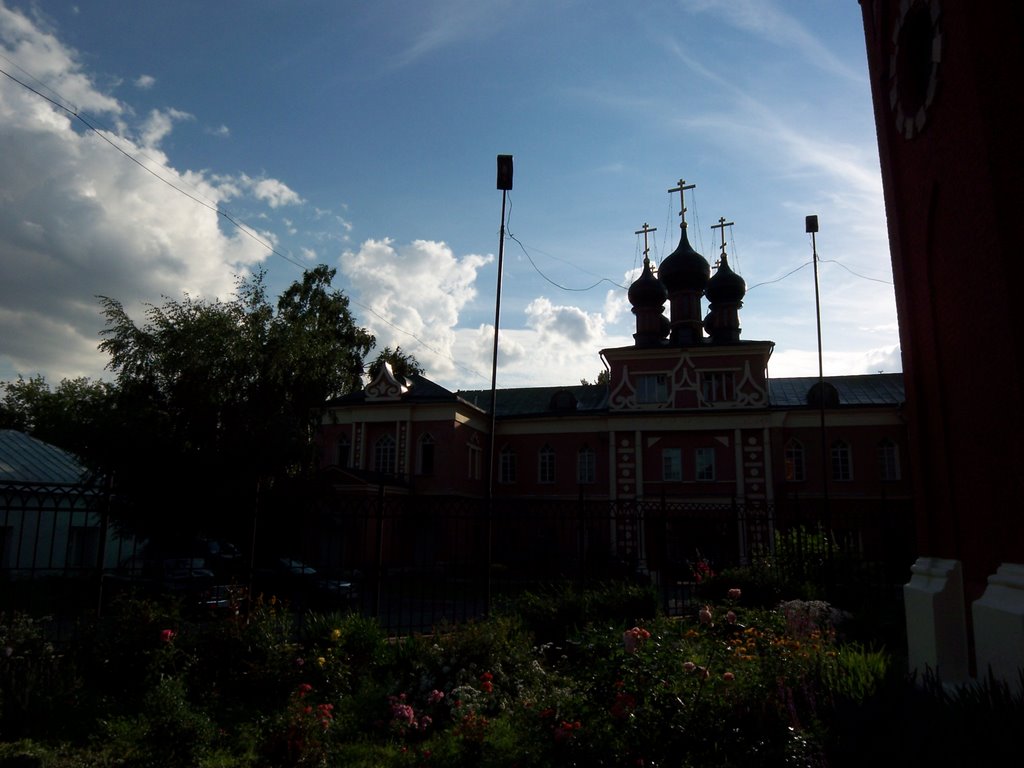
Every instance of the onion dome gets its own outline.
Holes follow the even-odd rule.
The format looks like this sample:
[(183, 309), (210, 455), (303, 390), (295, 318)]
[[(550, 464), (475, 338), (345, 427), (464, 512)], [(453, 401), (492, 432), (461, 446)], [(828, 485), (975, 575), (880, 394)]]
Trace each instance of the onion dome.
[(684, 224), (681, 228), (681, 236), (677, 248), (667, 257), (663, 260), (659, 269), (659, 276), (670, 294), (679, 291), (693, 291), (700, 292), (704, 290), (708, 282), (710, 274), (710, 266), (707, 260), (692, 248), (688, 240), (686, 227)]
[(745, 296), (746, 288), (745, 281), (729, 267), (726, 255), (723, 251), (718, 269), (708, 281), (705, 291), (706, 298), (713, 304), (728, 304), (741, 302)]
[(660, 311), (666, 302), (668, 294), (665, 285), (651, 271), (649, 259), (645, 258), (643, 269), (640, 276), (630, 286), (628, 290), (628, 299), (633, 308), (653, 308)]

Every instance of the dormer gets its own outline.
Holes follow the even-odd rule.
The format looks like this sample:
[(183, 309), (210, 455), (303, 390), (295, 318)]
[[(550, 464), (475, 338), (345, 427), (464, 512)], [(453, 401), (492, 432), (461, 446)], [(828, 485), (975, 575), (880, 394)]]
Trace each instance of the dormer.
[(410, 389), (410, 383), (403, 377), (397, 377), (389, 363), (385, 362), (380, 367), (377, 373), (370, 381), (365, 388), (365, 392), (367, 401), (398, 401)]

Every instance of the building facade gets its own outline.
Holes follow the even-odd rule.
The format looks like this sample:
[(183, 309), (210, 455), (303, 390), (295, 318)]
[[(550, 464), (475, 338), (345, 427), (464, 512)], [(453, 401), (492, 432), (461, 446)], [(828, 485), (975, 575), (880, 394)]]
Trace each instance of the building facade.
[(636, 327), (633, 345), (597, 351), (608, 373), (606, 384), (500, 389), (496, 394), (492, 459), (490, 390), (446, 390), (422, 376), (397, 377), (386, 367), (362, 390), (331, 402), (319, 431), (322, 463), (338, 492), (379, 492), (485, 498), (490, 486), (497, 498), (609, 501), (616, 504), (662, 500), (674, 502), (739, 505), (747, 510), (797, 504), (824, 514), (881, 503), (897, 505), (910, 499), (901, 374), (829, 377), (822, 388), (816, 378), (768, 379), (767, 368), (774, 342), (742, 339), (739, 314), (745, 295), (745, 281), (731, 269), (724, 242), (716, 269), (690, 246), (684, 217), (678, 246), (656, 269), (645, 256), (642, 273), (628, 290)]

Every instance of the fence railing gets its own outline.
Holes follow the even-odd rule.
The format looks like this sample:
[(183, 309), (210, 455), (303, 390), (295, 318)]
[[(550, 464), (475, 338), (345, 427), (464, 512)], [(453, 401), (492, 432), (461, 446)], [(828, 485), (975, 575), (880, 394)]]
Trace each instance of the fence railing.
[[(173, 582), (185, 600), (199, 599), (183, 584), (205, 589), (228, 586), (322, 610), (353, 609), (377, 618), (390, 633), (426, 631), (441, 622), (459, 622), (485, 615), (496, 603), (525, 591), (570, 584), (581, 588), (622, 581), (655, 585), (667, 612), (691, 610), (699, 570), (755, 565), (776, 579), (819, 585), (822, 594), (848, 594), (850, 585), (878, 600), (891, 598), (907, 580), (914, 554), (912, 513), (908, 502), (847, 502), (825, 509), (811, 502), (764, 504), (703, 504), (664, 500), (613, 502), (594, 500), (497, 499), (491, 504), (470, 498), (397, 496), (348, 496), (325, 502), (304, 518), (287, 540), (256, 543), (266, 557), (251, 558), (249, 553), (224, 571), (209, 563), (198, 563), (207, 578)], [(104, 495), (70, 488), (0, 485), (0, 584), (5, 592), (0, 608), (52, 613), (100, 609), (114, 586), (168, 586), (139, 566), (140, 549), (130, 537), (118, 536), (107, 522)]]

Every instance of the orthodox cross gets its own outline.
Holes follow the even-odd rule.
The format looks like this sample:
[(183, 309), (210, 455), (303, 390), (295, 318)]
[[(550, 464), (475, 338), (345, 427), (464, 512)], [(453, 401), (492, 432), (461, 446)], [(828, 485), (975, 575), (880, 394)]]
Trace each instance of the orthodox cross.
[(649, 257), (648, 234), (657, 231), (657, 228), (652, 228), (645, 222), (641, 230), (637, 230), (634, 234), (644, 234), (644, 259), (645, 265), (649, 265)]
[(681, 209), (679, 214), (681, 218), (680, 228), (686, 227), (685, 214), (686, 211), (684, 194), (686, 190), (695, 188), (696, 184), (691, 184), (687, 185), (683, 179), (679, 179), (677, 187), (667, 190), (670, 194), (675, 192), (679, 192), (681, 201), (680, 206)]
[(713, 229), (721, 229), (721, 257), (726, 257), (725, 227), (734, 225), (734, 222), (727, 222), (724, 217), (719, 217), (719, 223), (710, 227)]

